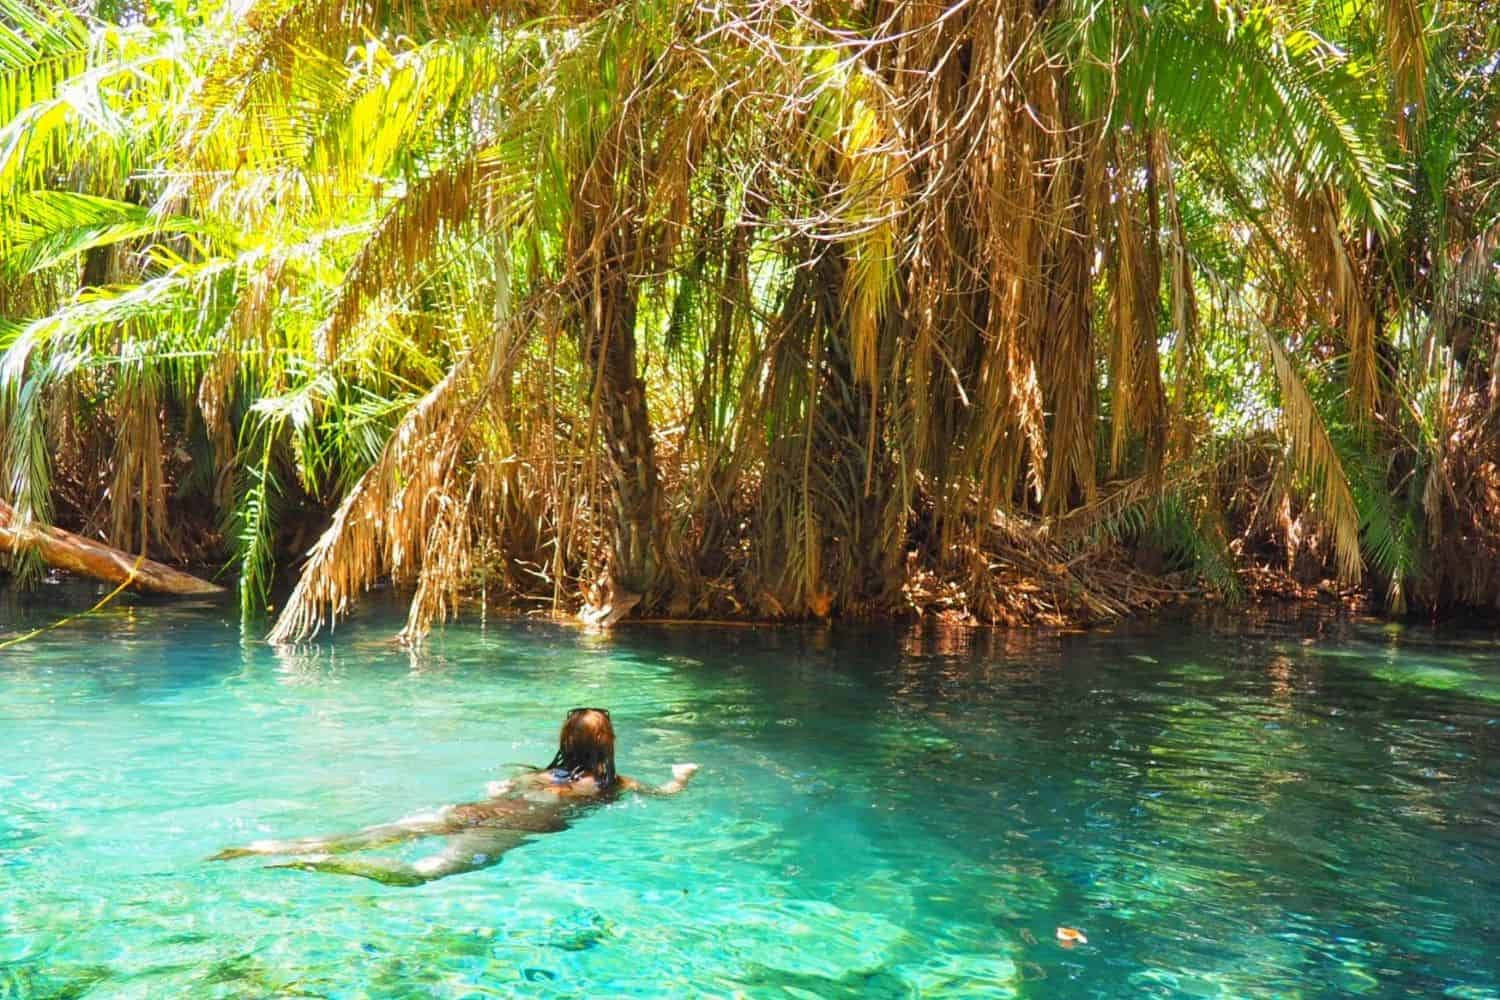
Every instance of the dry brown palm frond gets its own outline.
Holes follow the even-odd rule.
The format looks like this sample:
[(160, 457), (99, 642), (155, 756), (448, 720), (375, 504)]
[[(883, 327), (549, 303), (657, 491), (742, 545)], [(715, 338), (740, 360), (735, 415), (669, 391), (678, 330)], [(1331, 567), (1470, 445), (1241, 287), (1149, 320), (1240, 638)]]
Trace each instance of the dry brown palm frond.
[[(1047, 526), (1049, 539), (1065, 545), (1086, 537), (1102, 525), (1118, 520), (1126, 510), (1142, 505), (1161, 493), (1166, 484), (1147, 476), (1140, 476), (1133, 479), (1104, 485), (1102, 495), (1092, 503), (1071, 509), (1065, 514), (1052, 520)], [(1175, 485), (1180, 485), (1180, 481), (1173, 480)]]
[[(1136, 172), (1127, 165), (1134, 162), (1136, 151), (1117, 139), (1108, 224), (1114, 233), (1110, 256), (1111, 307), (1113, 323), (1110, 358), (1112, 422), (1110, 471), (1119, 473), (1128, 447), (1134, 439), (1142, 442), (1146, 467), (1152, 474), (1160, 472), (1167, 416), (1161, 379), (1158, 343), (1159, 326), (1160, 252), (1154, 223), (1157, 212), (1153, 170), (1149, 168), (1149, 138), (1144, 152), (1148, 165), (1146, 190), (1138, 194), (1126, 180)], [(1144, 226), (1137, 215), (1140, 198), (1146, 200), (1149, 220)]]
[(1192, 453), (1195, 432), (1194, 415), (1190, 411), (1193, 390), (1200, 378), (1201, 360), (1197, 298), (1191, 264), (1176, 187), (1173, 164), (1165, 131), (1158, 130), (1153, 133), (1152, 155), (1161, 192), (1169, 244), (1168, 254), (1172, 328), (1175, 340), (1173, 361), (1174, 385), (1170, 418), (1171, 434), (1169, 449), (1171, 458), (1185, 458)]
[[(1465, 319), (1473, 301), (1481, 294), (1485, 282), (1493, 275), (1493, 262), (1500, 247), (1500, 222), (1496, 222), (1463, 243), (1436, 297), (1420, 353), (1421, 360), (1430, 367), (1439, 364), (1438, 353), (1441, 346), (1449, 343), (1452, 330)], [(1492, 365), (1490, 377), (1490, 407), (1500, 406), (1500, 365)]]
[[(879, 342), (856, 331), (851, 344), (861, 375), (876, 361), (890, 372), (871, 406), (885, 425), (882, 442), (899, 470), (898, 494), (910, 498), (920, 480), (932, 490), (935, 545), (960, 544), (948, 525), (986, 522), (992, 510), (1042, 503), (1055, 513), (1093, 494), (1096, 410), (1091, 314), (1091, 207), (1098, 187), (1088, 181), (1088, 130), (1073, 120), (1073, 94), (1064, 60), (1046, 50), (1046, 13), (1010, 0), (955, 5), (932, 3), (892, 5), (871, 14), (870, 36), (879, 38), (859, 56), (885, 84), (886, 99), (872, 108), (881, 121), (878, 131), (901, 145), (886, 156), (903, 165), (911, 189), (883, 211), (898, 224), (902, 276), (893, 293), (894, 336)], [(865, 466), (873, 469), (881, 449), (866, 423)], [(834, 407), (839, 395), (823, 393), (821, 406)], [(800, 560), (804, 567), (819, 562), (810, 554)]]
[(115, 393), (115, 420), (119, 430), (112, 459), (113, 472), (110, 489), (110, 542), (123, 549), (144, 553), (153, 550), (175, 555), (175, 544), (167, 518), (160, 408), (155, 374), (139, 363), (126, 360), (120, 367), (120, 384)]
[(441, 622), (456, 614), (462, 600), (464, 589), (470, 584), (474, 547), (471, 501), (481, 479), (477, 475), (463, 493), (440, 492), (426, 501), (436, 506), (436, 512), (431, 515), (415, 592), (409, 606), (407, 623), (399, 636), (408, 645), (418, 644), (436, 622)]
[(1372, 418), (1379, 400), (1380, 387), (1376, 321), (1365, 292), (1367, 283), (1342, 232), (1337, 193), (1327, 185), (1302, 195), (1288, 185), (1287, 197), (1289, 214), (1305, 248), (1312, 289), (1314, 315), (1321, 314), (1330, 328), (1342, 330), (1348, 346), (1348, 378), (1351, 415), (1361, 426)]
[(230, 407), (233, 394), (233, 384), (239, 369), (239, 349), (231, 340), (209, 361), (199, 382), (195, 396), (212, 452), (216, 469), (212, 491), (218, 510), (230, 510), (233, 502), (233, 467), (235, 456), (235, 438), (230, 419)]
[(1285, 349), (1269, 328), (1262, 325), (1263, 340), (1271, 357), (1281, 391), (1280, 425), (1286, 441), (1292, 469), (1305, 479), (1317, 496), (1318, 508), (1332, 535), (1339, 579), (1347, 585), (1359, 584), (1363, 574), (1363, 562), (1360, 550), (1360, 517), (1346, 473), (1315, 405)]
[[(506, 440), (539, 456), (554, 427), (516, 410), (499, 386), (526, 373), (522, 358), (535, 331), (558, 327), (561, 304), (553, 286), (540, 289), (447, 372), (404, 416), (374, 463), (348, 493), (309, 556), (293, 592), (267, 638), (273, 645), (307, 640), (346, 613), (358, 596), (384, 576), (399, 584), (417, 583), (417, 593), (402, 637), (415, 643), (431, 624), (453, 612), (460, 589), (469, 584), (475, 549), (490, 548), (518, 526), (503, 520), (483, 520), (500, 508), (552, 519), (555, 539), (562, 540), (559, 509), (567, 492), (527, 485), (521, 478), (527, 463), (482, 458), (484, 448)], [(535, 500), (540, 497), (548, 506), (538, 515)], [(529, 426), (533, 438), (523, 441), (520, 430)], [(529, 491), (533, 499), (517, 503), (518, 495)]]
[(1082, 134), (1073, 137), (1074, 149), (1057, 185), (1059, 198), (1065, 195), (1068, 201), (1056, 209), (1061, 228), (1057, 240), (1056, 260), (1049, 288), (1044, 370), (1050, 409), (1053, 414), (1047, 487), (1043, 508), (1050, 514), (1060, 513), (1075, 502), (1091, 503), (1095, 495), (1096, 436), (1094, 422), (1097, 407), (1089, 266), (1090, 247), (1085, 235), (1088, 214), (1086, 191), (1098, 181), (1088, 177), (1089, 167), (1082, 156)]
[(314, 334), (314, 346), (318, 359), (328, 364), (336, 357), (347, 333), (354, 328), (367, 305), (378, 297), (411, 282), (413, 271), (444, 241), (450, 238), (456, 226), (473, 218), (473, 204), (480, 175), (475, 157), (413, 182), (409, 190), (390, 207), (346, 271), (330, 313)]
[(264, 357), (270, 353), (270, 328), (274, 309), (278, 301), (286, 268), (282, 259), (272, 258), (265, 267), (257, 269), (245, 278), (245, 287), (237, 297), (216, 352), (206, 365), (194, 395), (216, 463), (213, 493), (219, 510), (229, 510), (232, 506), (235, 436), (230, 417), (235, 381), (240, 375), (247, 355)]
[(1403, 147), (1409, 147), (1413, 125), (1419, 130), (1425, 122), (1428, 57), (1426, 46), (1428, 34), (1420, 0), (1384, 0), (1384, 31), (1387, 61), (1392, 77), (1391, 103), (1398, 139)]
[(408, 579), (418, 572), (428, 539), (433, 509), (442, 512), (450, 500), (450, 479), (462, 438), (456, 419), (462, 409), (468, 363), (461, 361), (412, 408), (389, 439), (380, 457), (342, 501), (331, 523), (313, 549), (294, 590), (267, 638), (273, 644), (293, 643), (314, 637), (324, 626), (345, 614), (356, 598), (386, 574)]

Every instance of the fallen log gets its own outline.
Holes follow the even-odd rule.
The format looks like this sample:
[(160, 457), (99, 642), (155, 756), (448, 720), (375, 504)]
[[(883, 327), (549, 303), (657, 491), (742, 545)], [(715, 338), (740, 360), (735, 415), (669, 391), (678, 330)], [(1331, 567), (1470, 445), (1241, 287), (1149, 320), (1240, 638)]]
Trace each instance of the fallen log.
[(129, 583), (132, 588), (144, 591), (187, 596), (221, 594), (224, 588), (202, 579), (148, 559), (141, 559), (123, 551), (55, 527), (12, 527), (15, 510), (0, 500), (0, 554), (16, 553), (25, 548), (33, 549), (45, 563), (51, 567), (113, 584)]

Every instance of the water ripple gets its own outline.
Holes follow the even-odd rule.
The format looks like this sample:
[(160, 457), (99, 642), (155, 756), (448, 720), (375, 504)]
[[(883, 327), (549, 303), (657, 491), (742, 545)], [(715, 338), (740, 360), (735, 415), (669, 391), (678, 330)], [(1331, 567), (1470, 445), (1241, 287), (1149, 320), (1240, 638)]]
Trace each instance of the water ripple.
[[(1493, 637), (1320, 622), (1312, 644), (1288, 621), (1245, 630), (1214, 624), (1065, 636), (931, 632), (639, 629), (596, 638), (536, 625), (446, 629), (418, 656), (388, 643), (392, 620), (376, 612), (325, 644), (289, 652), (241, 642), (222, 610), (137, 606), (19, 646), (0, 669), (0, 996), (430, 996), (1157, 997), (1411, 996), (1500, 997), (1500, 917), (1500, 645)], [(658, 782), (678, 760), (704, 765), (686, 796), (621, 802), (515, 852), (494, 868), (413, 889), (200, 860), (228, 843), (347, 829), (474, 796), (510, 762), (545, 760), (562, 710), (573, 704), (609, 704), (621, 737), (622, 770)], [(1063, 949), (1057, 927), (1081, 928), (1089, 943)]]

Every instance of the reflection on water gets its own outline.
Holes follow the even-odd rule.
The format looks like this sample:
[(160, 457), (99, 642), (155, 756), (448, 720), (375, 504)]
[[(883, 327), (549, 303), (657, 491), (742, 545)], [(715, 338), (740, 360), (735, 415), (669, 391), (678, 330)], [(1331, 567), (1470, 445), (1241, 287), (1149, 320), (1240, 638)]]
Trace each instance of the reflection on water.
[[(886, 629), (635, 628), (608, 637), (525, 623), (449, 628), (416, 655), (390, 642), (399, 618), (377, 611), (324, 644), (282, 651), (244, 640), (228, 607), (125, 603), (0, 654), (0, 996), (562, 995), (1181, 997), (1388, 996), (1500, 997), (1496, 902), (1500, 897), (1500, 642), (1488, 635), (1321, 621), (1172, 624), (1074, 635)], [(575, 703), (611, 706), (626, 774), (660, 782), (674, 761), (701, 761), (700, 780), (679, 799), (623, 801), (509, 855), (498, 867), (413, 889), (199, 860), (223, 846), (259, 837), (331, 833), (474, 796), (512, 761), (545, 761), (563, 712)], [(23, 600), (0, 595), (0, 639), (96, 599), (80, 588)], [(1056, 927), (1082, 928), (1089, 944), (1062, 948)]]

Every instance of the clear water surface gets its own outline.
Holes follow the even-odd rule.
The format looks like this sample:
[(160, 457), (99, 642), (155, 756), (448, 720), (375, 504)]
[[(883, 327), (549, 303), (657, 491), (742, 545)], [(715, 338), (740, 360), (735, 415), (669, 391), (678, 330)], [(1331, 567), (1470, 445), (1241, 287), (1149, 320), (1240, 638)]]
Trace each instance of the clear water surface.
[[(450, 625), (415, 656), (394, 645), (395, 613), (373, 610), (328, 641), (289, 653), (242, 639), (231, 608), (209, 605), (122, 605), (0, 653), (0, 997), (263, 997), (267, 996), (1232, 997), (1407, 996), (1500, 999), (1500, 634), (1312, 622), (1136, 627), (1074, 635), (923, 633), (896, 629), (634, 628), (603, 637), (549, 624)], [(201, 859), (223, 846), (261, 837), (331, 833), (478, 796), (510, 761), (546, 762), (562, 713), (580, 703), (613, 709), (624, 773), (660, 782), (675, 761), (701, 762), (699, 780), (680, 798), (621, 801), (511, 853), (496, 867), (414, 888)], [(32, 598), (0, 597), (0, 639), (91, 601), (87, 588), (49, 588)], [(1089, 944), (1066, 950), (1055, 938), (1059, 925), (1083, 929)]]

